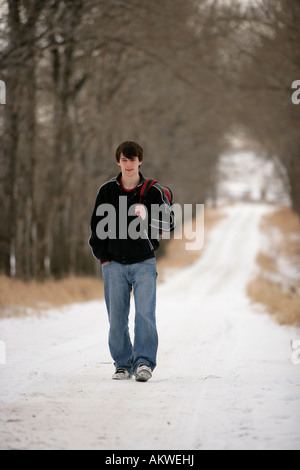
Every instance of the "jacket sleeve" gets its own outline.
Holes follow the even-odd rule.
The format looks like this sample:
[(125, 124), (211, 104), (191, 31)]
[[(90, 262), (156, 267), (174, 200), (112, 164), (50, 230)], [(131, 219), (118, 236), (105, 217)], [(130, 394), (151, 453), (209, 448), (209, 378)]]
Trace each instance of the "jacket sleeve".
[(157, 233), (157, 235), (162, 235), (160, 234), (174, 231), (176, 225), (175, 216), (171, 206), (167, 197), (160, 185), (156, 183), (149, 189), (149, 200), (147, 206), (149, 217), (149, 223), (152, 233)]
[(103, 196), (100, 187), (96, 200), (90, 223), (90, 233), (89, 244), (93, 253), (94, 257), (100, 260), (101, 264), (111, 260), (110, 256), (108, 252), (108, 244), (109, 240), (107, 238), (103, 240), (98, 237), (96, 232), (97, 226), (102, 217), (96, 215), (97, 209), (100, 205), (104, 203)]

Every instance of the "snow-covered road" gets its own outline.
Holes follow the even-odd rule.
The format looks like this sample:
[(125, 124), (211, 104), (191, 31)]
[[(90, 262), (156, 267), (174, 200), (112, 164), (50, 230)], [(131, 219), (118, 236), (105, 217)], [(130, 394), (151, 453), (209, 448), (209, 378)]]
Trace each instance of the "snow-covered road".
[(238, 204), (227, 209), (227, 215), (212, 232), (202, 255), (196, 263), (171, 276), (167, 282), (159, 285), (157, 313), (160, 339), (158, 366), (151, 381), (145, 384), (133, 381), (119, 382), (110, 380), (113, 368), (107, 345), (108, 322), (104, 302), (93, 302), (72, 306), (59, 311), (53, 311), (40, 318), (5, 320), (0, 321), (0, 339), (6, 343), (7, 365), (0, 365), (1, 410), (0, 415), (0, 448), (5, 449), (158, 449), (162, 450), (229, 449), (300, 449), (300, 364), (296, 365), (291, 362), (291, 341), (300, 339), (300, 329), (279, 326), (267, 315), (251, 304), (246, 294), (247, 283), (255, 272), (255, 258), (260, 246), (259, 222), (268, 207), (252, 204)]

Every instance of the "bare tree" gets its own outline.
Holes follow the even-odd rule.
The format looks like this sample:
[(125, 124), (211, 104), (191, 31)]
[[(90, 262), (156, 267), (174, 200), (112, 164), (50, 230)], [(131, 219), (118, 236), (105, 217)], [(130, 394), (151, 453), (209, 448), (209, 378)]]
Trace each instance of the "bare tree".
[(2, 223), (0, 227), (0, 270), (23, 278), (53, 276), (93, 272), (95, 266), (88, 245), (90, 212), (99, 185), (117, 171), (113, 166), (114, 150), (121, 141), (130, 139), (139, 141), (147, 153), (143, 171), (173, 188), (176, 202), (203, 202), (213, 195), (217, 182), (215, 170), (219, 155), (226, 147), (226, 133), (238, 126), (243, 127), (255, 142), (259, 141), (266, 154), (280, 156), (288, 171), (294, 207), (298, 207), (298, 145), (299, 125), (295, 106), (290, 103), (290, 86), (299, 71), (299, 58), (293, 46), (298, 40), (298, 1), (284, 0), (280, 2), (257, 2), (253, 8), (241, 9), (239, 2), (230, 3), (188, 0), (145, 1), (141, 0), (71, 0), (2, 0), (4, 28), (0, 28), (0, 52), (1, 78), (7, 85), (7, 103), (4, 107), (1, 123), (0, 186)]
[(225, 81), (230, 91), (233, 86), (236, 90), (235, 98), (232, 103), (233, 126), (242, 126), (255, 142), (260, 142), (262, 151), (268, 158), (280, 159), (287, 172), (290, 194), (294, 210), (300, 215), (300, 161), (299, 157), (300, 145), (300, 127), (299, 110), (291, 101), (292, 92), (291, 87), (293, 81), (300, 77), (299, 45), (300, 41), (300, 0), (282, 0), (278, 2), (256, 0), (246, 11), (231, 10), (226, 14), (234, 16), (237, 26), (234, 31), (230, 34), (229, 41), (230, 60), (233, 73), (227, 72)]

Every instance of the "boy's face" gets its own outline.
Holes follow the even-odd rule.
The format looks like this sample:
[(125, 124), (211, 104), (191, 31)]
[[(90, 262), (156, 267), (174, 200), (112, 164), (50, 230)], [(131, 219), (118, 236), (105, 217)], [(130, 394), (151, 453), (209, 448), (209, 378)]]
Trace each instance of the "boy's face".
[(121, 153), (120, 162), (117, 164), (121, 167), (122, 173), (123, 175), (128, 177), (132, 176), (136, 176), (138, 174), (141, 163), (138, 158), (139, 157), (135, 157), (132, 159), (128, 159), (122, 154)]

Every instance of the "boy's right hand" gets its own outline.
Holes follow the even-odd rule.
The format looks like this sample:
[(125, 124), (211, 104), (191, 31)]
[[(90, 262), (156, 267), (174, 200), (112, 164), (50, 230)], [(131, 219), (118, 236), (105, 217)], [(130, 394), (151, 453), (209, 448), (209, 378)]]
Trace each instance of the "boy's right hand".
[(140, 204), (135, 206), (135, 215), (137, 216), (139, 216), (143, 219), (141, 220), (145, 220), (147, 215), (146, 208), (144, 205)]
[(104, 262), (102, 265), (102, 267), (103, 267), (111, 263), (110, 261), (106, 261), (108, 262)]

